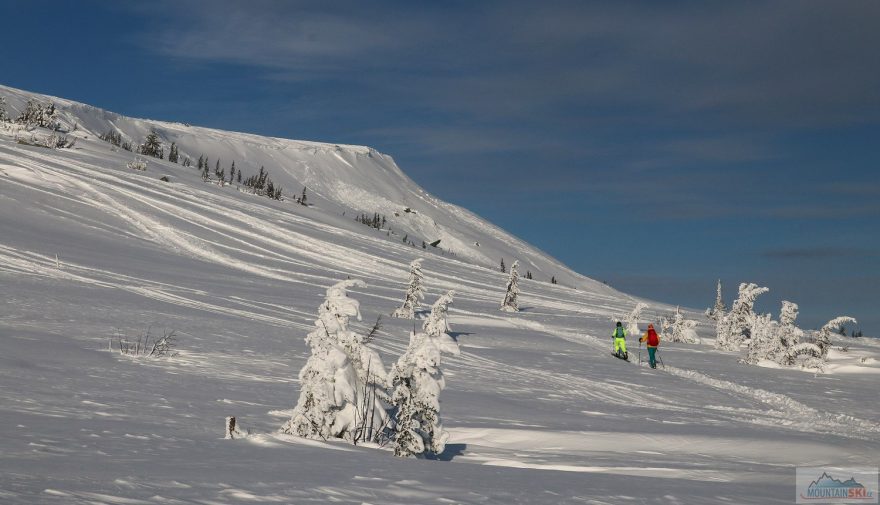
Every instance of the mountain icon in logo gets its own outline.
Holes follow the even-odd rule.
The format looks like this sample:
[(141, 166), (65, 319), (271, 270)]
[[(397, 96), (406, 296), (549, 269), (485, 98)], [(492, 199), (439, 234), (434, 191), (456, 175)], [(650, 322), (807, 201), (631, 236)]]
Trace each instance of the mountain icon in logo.
[(864, 488), (864, 486), (858, 482), (852, 477), (846, 481), (841, 481), (832, 477), (825, 472), (818, 479), (811, 482), (807, 489), (828, 489), (851, 488)]

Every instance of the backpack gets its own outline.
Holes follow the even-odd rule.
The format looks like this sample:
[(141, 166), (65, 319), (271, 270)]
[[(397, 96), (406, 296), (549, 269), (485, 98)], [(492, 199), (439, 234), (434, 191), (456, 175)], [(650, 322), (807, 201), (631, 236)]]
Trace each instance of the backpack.
[(659, 337), (656, 331), (648, 331), (647, 345), (651, 347), (655, 347), (659, 346)]
[(620, 327), (616, 327), (613, 336), (615, 338), (625, 338), (625, 330), (622, 326)]

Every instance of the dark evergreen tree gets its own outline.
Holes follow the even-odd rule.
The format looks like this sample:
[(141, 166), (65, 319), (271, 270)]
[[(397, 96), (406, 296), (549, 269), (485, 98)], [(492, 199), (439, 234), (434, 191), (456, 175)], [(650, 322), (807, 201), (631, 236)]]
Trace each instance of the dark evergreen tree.
[(233, 160), (230, 170), (230, 177), (229, 181), (230, 185), (233, 181), (235, 176), (236, 170), (235, 163)]
[(299, 204), (306, 206), (307, 202), (306, 187), (304, 185), (302, 192), (299, 202), (301, 203)]
[(157, 133), (153, 130), (148, 135), (139, 150), (141, 154), (152, 157), (162, 159), (164, 158), (164, 149), (163, 149)]
[(200, 156), (197, 162), (197, 167), (200, 171), (201, 170), (203, 169), (205, 164), (204, 157), (205, 156), (201, 155)]
[(237, 173), (237, 182), (240, 184), (242, 181), (242, 177), (240, 169)]
[(500, 264), (500, 270), (502, 273), (506, 273), (506, 266), (503, 258), (502, 257)]
[(177, 146), (173, 141), (169, 149), (169, 154), (168, 159), (169, 161), (174, 163), (178, 163), (179, 157), (178, 147)]
[(117, 147), (121, 146), (123, 141), (121, 133), (112, 130), (108, 130), (105, 134), (99, 136), (100, 139), (105, 141)]
[(6, 105), (5, 98), (1, 97), (0, 98), (0, 122), (7, 122), (9, 121), (9, 117), (6, 109)]
[(551, 276), (551, 284), (557, 284), (557, 281), (554, 275), (552, 278)]
[(42, 126), (43, 116), (43, 106), (36, 101), (32, 99), (27, 102), (24, 112), (23, 110), (14, 123), (25, 125), (27, 127), (31, 127)]

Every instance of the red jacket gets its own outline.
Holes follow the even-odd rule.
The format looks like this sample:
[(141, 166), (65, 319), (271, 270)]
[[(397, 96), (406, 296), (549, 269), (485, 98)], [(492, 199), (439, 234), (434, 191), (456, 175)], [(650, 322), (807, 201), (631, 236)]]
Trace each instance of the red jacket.
[(653, 328), (649, 328), (643, 337), (639, 338), (641, 342), (647, 342), (647, 347), (658, 347), (660, 342), (659, 336)]

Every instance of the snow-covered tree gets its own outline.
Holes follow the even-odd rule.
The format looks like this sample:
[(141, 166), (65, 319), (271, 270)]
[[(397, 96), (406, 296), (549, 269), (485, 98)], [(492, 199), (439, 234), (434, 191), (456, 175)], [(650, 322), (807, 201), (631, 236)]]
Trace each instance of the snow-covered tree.
[(169, 161), (174, 163), (178, 163), (179, 159), (179, 151), (177, 145), (173, 141), (169, 149), (169, 154), (168, 159)]
[(720, 278), (717, 282), (716, 292), (716, 300), (714, 306), (711, 308), (706, 310), (706, 316), (711, 319), (717, 321), (724, 316), (727, 309), (725, 304), (724, 304), (722, 292), (722, 284)]
[(387, 423), (387, 416), (383, 403), (382, 385), (388, 381), (385, 369), (377, 353), (364, 345), (364, 337), (348, 328), (350, 317), (360, 318), (359, 303), (346, 295), (349, 288), (366, 286), (361, 280), (345, 280), (327, 289), (324, 302), (319, 306), (315, 329), (307, 335), (306, 340), (311, 349), (311, 355), (299, 375), (301, 386), (300, 396), (291, 419), (282, 426), (282, 432), (310, 438), (326, 438), (335, 437), (355, 441), (369, 425), (379, 429)]
[(518, 304), (518, 297), (519, 293), (518, 282), (518, 261), (515, 260), (511, 266), (508, 280), (506, 286), (506, 293), (500, 308), (502, 311), (509, 312), (515, 312), (519, 311)]
[(832, 334), (836, 332), (840, 327), (850, 323), (857, 324), (856, 319), (848, 316), (839, 316), (826, 323), (819, 331), (815, 339), (816, 345), (820, 351), (820, 355), (823, 360), (827, 359), (828, 352), (830, 349), (832, 342)]
[(440, 367), (442, 352), (458, 355), (460, 351), (456, 342), (445, 331), (447, 306), (452, 303), (454, 292), (450, 291), (436, 302), (420, 333), (411, 333), (409, 346), (404, 354), (392, 368), (390, 375), (393, 390), (391, 401), (395, 408), (394, 455), (404, 457), (429, 452), (435, 454), (442, 453), (449, 436), (442, 426), (440, 415), (439, 395), (446, 384)]
[(433, 305), (430, 313), (422, 325), (423, 332), (434, 336), (450, 331), (447, 319), (448, 306), (453, 303), (455, 291), (451, 290), (438, 298)]
[(729, 313), (724, 316), (718, 323), (718, 330), (714, 348), (728, 350), (738, 350), (743, 340), (749, 336), (754, 316), (753, 307), (758, 296), (769, 291), (767, 287), (761, 287), (753, 283), (740, 283), (738, 297), (734, 302)]
[(826, 363), (832, 340), (832, 334), (842, 325), (849, 323), (858, 323), (854, 318), (846, 316), (841, 316), (831, 320), (822, 327), (819, 331), (814, 333), (814, 339), (815, 343), (805, 342), (798, 343), (789, 348), (782, 360), (783, 364), (789, 365), (793, 365), (799, 362), (804, 368), (811, 368), (822, 369)]
[(414, 318), (415, 314), (415, 310), (419, 308), (421, 300), (424, 300), (424, 289), (422, 285), (423, 275), (421, 264), (423, 259), (419, 258), (414, 260), (410, 263), (410, 268), (409, 279), (404, 301), (401, 306), (392, 313), (392, 317), (410, 319)]
[(794, 324), (798, 315), (798, 305), (792, 302), (786, 301), (782, 301), (782, 306), (779, 319), (778, 338), (778, 352), (768, 357), (778, 363), (786, 365), (793, 365), (795, 356), (791, 352), (800, 342), (804, 332)]
[(8, 122), (10, 119), (7, 112), (5, 99), (4, 97), (0, 97), (0, 122)]
[[(672, 342), (696, 343), (700, 340), (695, 330), (697, 322), (693, 320), (686, 319), (680, 309), (679, 306), (668, 321), (668, 330), (664, 328), (663, 333)], [(661, 327), (663, 325), (661, 320)]]
[(763, 315), (753, 315), (750, 330), (751, 339), (749, 339), (747, 353), (745, 362), (751, 364), (757, 364), (760, 360), (769, 359), (780, 352), (780, 341), (778, 337), (779, 331), (779, 324), (772, 320), (770, 313)]
[(144, 142), (139, 148), (139, 152), (144, 155), (162, 159), (164, 158), (164, 153), (159, 136), (156, 131), (151, 131), (147, 136)]
[(23, 125), (27, 128), (33, 128), (42, 125), (44, 115), (43, 106), (35, 100), (31, 99), (26, 104), (25, 108), (15, 120), (15, 123)]
[(641, 318), (642, 312), (644, 309), (648, 308), (648, 304), (641, 302), (637, 302), (635, 306), (631, 312), (624, 316), (614, 316), (609, 319), (613, 322), (620, 321), (624, 323), (626, 329), (627, 335), (640, 336), (641, 334), (638, 323)]

